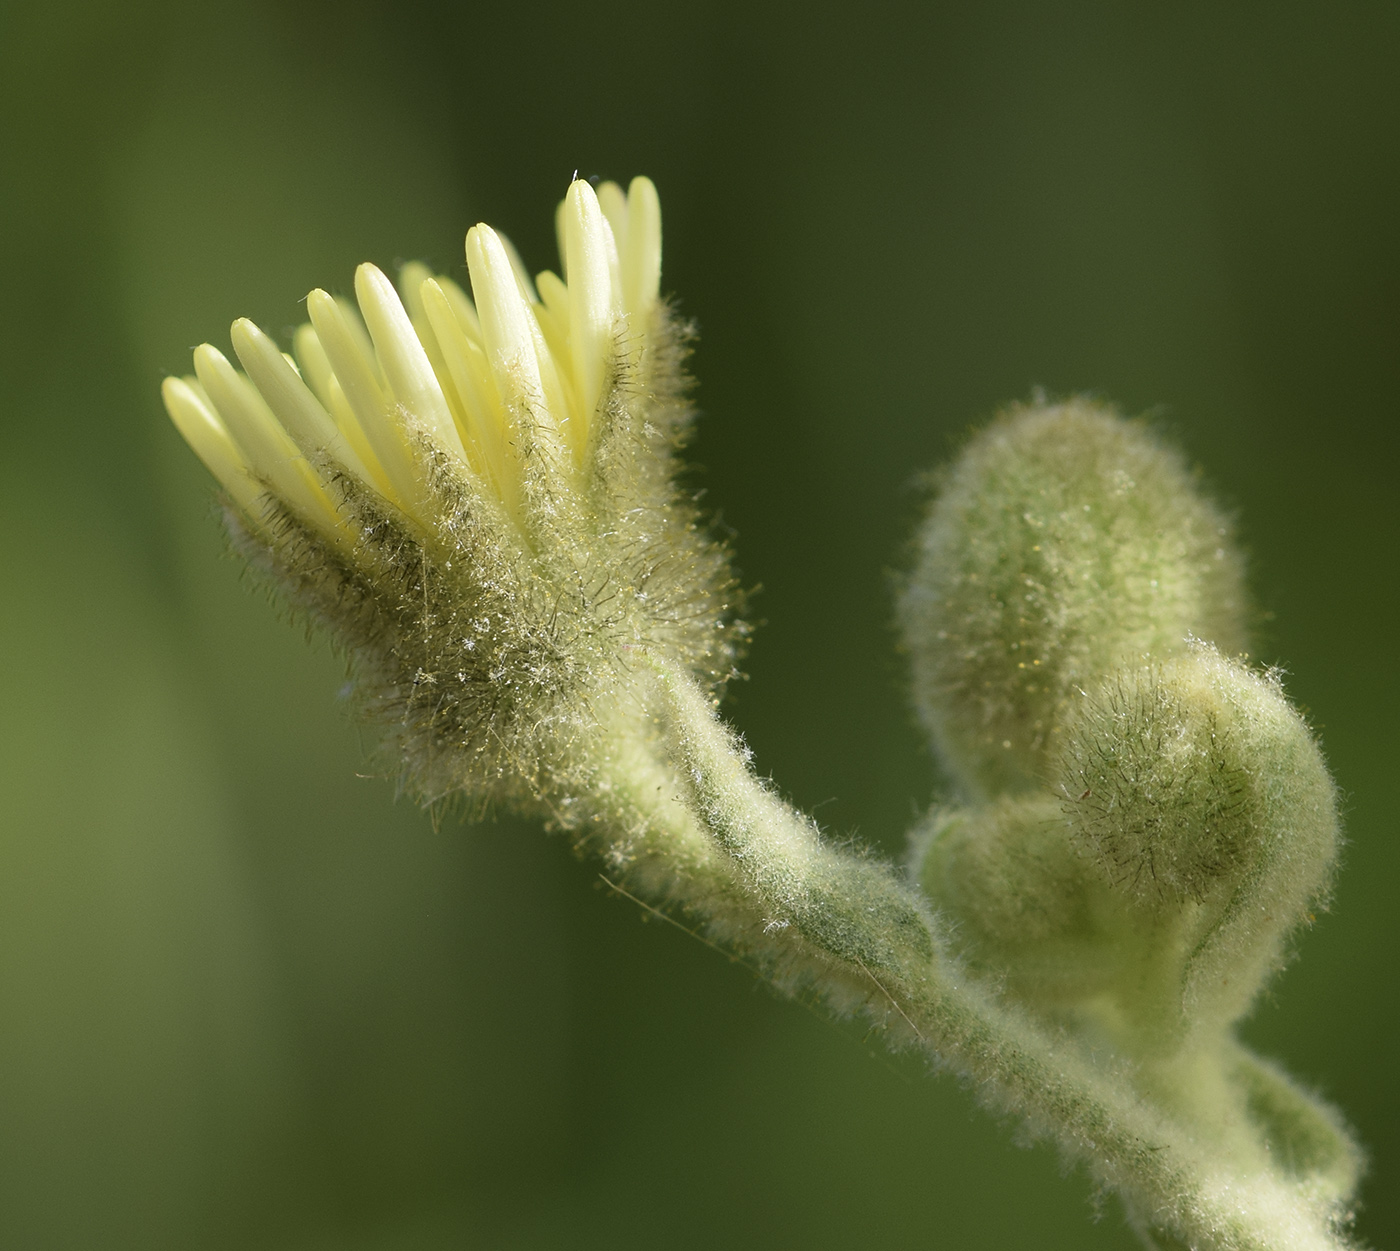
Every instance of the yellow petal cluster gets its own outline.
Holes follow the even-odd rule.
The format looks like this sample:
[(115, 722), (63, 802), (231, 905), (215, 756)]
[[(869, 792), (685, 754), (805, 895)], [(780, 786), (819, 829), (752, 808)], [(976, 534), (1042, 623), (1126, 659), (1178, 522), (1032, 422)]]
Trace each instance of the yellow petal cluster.
[(509, 515), (519, 510), (523, 445), (548, 450), (566, 483), (584, 462), (617, 354), (642, 352), (652, 326), (660, 279), (661, 227), (658, 196), (650, 180), (638, 177), (625, 192), (615, 183), (573, 182), (556, 216), (564, 277), (545, 270), (532, 281), (508, 240), (483, 223), (467, 232), (465, 250), (472, 294), (415, 262), (402, 267), (397, 289), (374, 264), (362, 264), (355, 274), (356, 306), (317, 288), (305, 300), (310, 321), (296, 330), (290, 356), (247, 318), (234, 322), (230, 339), (242, 373), (212, 344), (194, 351), (194, 374), (164, 381), (162, 397), (176, 427), (244, 514), (257, 523), (262, 499), (268, 492), (338, 546), (353, 539), (334, 502), (333, 476), (348, 473), (426, 529), (431, 514), (418, 447), (425, 434), (456, 468), (499, 497)]

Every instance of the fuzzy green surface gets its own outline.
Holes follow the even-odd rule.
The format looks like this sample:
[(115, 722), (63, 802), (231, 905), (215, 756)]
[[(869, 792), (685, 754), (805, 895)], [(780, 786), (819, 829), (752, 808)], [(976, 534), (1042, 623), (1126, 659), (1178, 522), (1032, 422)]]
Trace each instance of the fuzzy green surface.
[(980, 807), (936, 810), (918, 837), (915, 869), (920, 884), (954, 925), (959, 950), (975, 968), (1005, 983), (1021, 1000), (1052, 1010), (1109, 991), (1141, 946), (1115, 892), (1095, 875), (1074, 844), (1058, 799), (1049, 793), (1002, 798)]
[(554, 461), (547, 440), (533, 438), (532, 414), (522, 407), (512, 425), (524, 466), (522, 520), (513, 520), (490, 489), (438, 451), (423, 429), (411, 427), (423, 468), (426, 523), (410, 518), (347, 474), (337, 474), (338, 505), (356, 539), (347, 557), (281, 503), (268, 498), (265, 517), (252, 526), (227, 510), (237, 544), (281, 599), (323, 629), (348, 654), (364, 715), (387, 730), (384, 760), (422, 802), (461, 801), (475, 811), (499, 800), (555, 813), (585, 776), (601, 707), (618, 699), (643, 652), (673, 659), (717, 692), (733, 674), (747, 628), (736, 619), (738, 595), (725, 550), (704, 528), (693, 498), (676, 486), (677, 453), (688, 437), (693, 413), (686, 396), (687, 329), (662, 308), (651, 348), (636, 360), (618, 353), (577, 482)]
[(1074, 843), (1102, 880), (1110, 884), (1134, 913), (1166, 927), (1159, 945), (1177, 947), (1180, 963), (1157, 992), (1197, 1022), (1229, 1023), (1245, 1012), (1262, 982), (1281, 965), (1286, 937), (1324, 901), (1341, 836), (1335, 788), (1314, 738), (1271, 675), (1262, 677), (1202, 646), (1170, 663), (1117, 673), (1079, 701), (1067, 732), (1059, 786)]
[(947, 769), (970, 796), (1031, 787), (1046, 777), (1056, 750), (1055, 727), (1074, 691), (1129, 659), (1175, 654), (1192, 635), (1214, 643), (1229, 655), (1246, 647), (1244, 564), (1234, 547), (1230, 519), (1200, 493), (1181, 456), (1140, 424), (1125, 422), (1106, 406), (1079, 398), (1062, 404), (1015, 406), (973, 439), (946, 475), (919, 536), (917, 562), (900, 598), (900, 622), (911, 658), (915, 705)]

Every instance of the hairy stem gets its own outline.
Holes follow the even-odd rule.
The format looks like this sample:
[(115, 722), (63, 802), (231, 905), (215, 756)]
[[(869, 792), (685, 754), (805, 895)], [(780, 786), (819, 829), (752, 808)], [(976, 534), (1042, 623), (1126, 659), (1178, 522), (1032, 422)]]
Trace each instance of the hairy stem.
[(744, 752), (691, 679), (674, 669), (658, 669), (654, 719), (627, 714), (599, 771), (592, 818), (578, 833), (645, 894), (700, 916), (717, 939), (760, 959), (781, 986), (814, 986), (841, 1012), (863, 1012), (886, 1027), (895, 1045), (914, 1045), (965, 1075), (994, 1110), (1022, 1117), (1037, 1135), (1052, 1138), (1100, 1184), (1118, 1191), (1145, 1238), (1225, 1251), (1334, 1251), (1345, 1246), (1334, 1197), (1345, 1189), (1341, 1175), (1354, 1173), (1355, 1153), (1330, 1113), (1240, 1048), (1231, 1055), (1276, 1120), (1303, 1125), (1314, 1148), (1293, 1170), (1257, 1166), (1256, 1152), (1234, 1154), (1199, 1127), (1169, 1114), (1140, 1092), (1125, 1061), (1100, 1056), (1006, 1001), (959, 965), (926, 902), (880, 863), (825, 843), (814, 824), (778, 799), (750, 770)]

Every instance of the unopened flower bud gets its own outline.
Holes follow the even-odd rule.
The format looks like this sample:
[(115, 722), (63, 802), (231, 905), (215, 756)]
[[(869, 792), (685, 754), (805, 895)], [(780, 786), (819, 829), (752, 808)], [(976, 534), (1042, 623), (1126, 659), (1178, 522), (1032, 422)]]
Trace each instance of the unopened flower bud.
[(1340, 838), (1335, 789), (1315, 740), (1272, 676), (1262, 676), (1198, 643), (1187, 654), (1161, 664), (1120, 670), (1077, 699), (1066, 728), (1057, 786), (1073, 844), (1133, 913), (1155, 928), (1154, 961), (1171, 984), (1163, 990), (1198, 1019), (1228, 1024), (1246, 1009), (1265, 978), (1280, 965), (1286, 934), (1305, 921), (1326, 891)]
[(1059, 800), (1049, 793), (1002, 798), (973, 808), (935, 810), (914, 838), (912, 870), (935, 906), (953, 921), (963, 957), (1007, 986), (1023, 1000), (1052, 1010), (1102, 994), (1116, 984), (1135, 944), (1123, 942), (1126, 927), (1120, 902), (1092, 870), (1071, 840)]
[(1013, 408), (974, 438), (945, 476), (918, 539), (916, 564), (900, 600), (900, 622), (911, 659), (915, 705), (946, 768), (970, 798), (1043, 784), (1057, 752), (1056, 727), (1075, 690), (1125, 662), (1180, 653), (1191, 636), (1208, 639), (1230, 654), (1245, 647), (1243, 568), (1226, 516), (1199, 492), (1181, 457), (1142, 427), (1087, 399)]

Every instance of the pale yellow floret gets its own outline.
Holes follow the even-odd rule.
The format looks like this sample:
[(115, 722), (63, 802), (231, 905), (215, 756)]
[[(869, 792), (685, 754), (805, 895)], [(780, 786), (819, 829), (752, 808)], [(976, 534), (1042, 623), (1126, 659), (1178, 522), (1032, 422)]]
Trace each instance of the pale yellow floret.
[(521, 394), (538, 400), (542, 388), (530, 325), (531, 313), (499, 236), (485, 224), (480, 224), (467, 231), (465, 250), (483, 342), (498, 391), (503, 397)]
[(615, 243), (620, 253), (624, 250), (628, 223), (628, 207), (626, 194), (617, 182), (605, 181), (598, 186), (596, 192), (599, 206), (612, 231)]
[[(466, 240), (466, 257), (480, 322), (485, 352), (495, 386), (508, 412), (531, 419), (533, 439), (544, 451), (557, 453), (562, 450), (562, 426), (570, 414), (558, 410), (558, 383), (551, 388), (556, 395), (547, 394), (538, 348), (545, 346), (531, 308), (520, 288), (500, 237), (483, 223), (469, 230)], [(557, 379), (550, 360), (548, 364), (552, 382)], [(519, 437), (519, 430), (512, 430), (509, 437)], [(550, 399), (557, 401), (553, 410), (549, 407)]]
[(614, 352), (620, 312), (616, 280), (617, 262), (613, 236), (590, 185), (580, 180), (573, 183), (566, 197), (563, 224), (565, 277), (568, 285), (570, 354), (580, 406), (579, 421), (590, 425), (602, 394), (605, 377)]
[(538, 303), (538, 297), (528, 270), (518, 252), (508, 237), (497, 232), (497, 237), (509, 261), (522, 297), (530, 304)]
[(314, 329), (310, 324), (303, 324), (294, 334), (294, 351), (304, 379), (335, 421), (337, 426), (368, 471), (370, 484), (385, 498), (392, 497), (392, 488), (383, 467), (368, 440), (343, 391)]
[(443, 450), (465, 462), (466, 455), (445, 397), (423, 347), (395, 290), (383, 273), (367, 262), (358, 267), (355, 278), (355, 289), (392, 398), (427, 425), (434, 440)]
[[(554, 359), (563, 362), (570, 361), (568, 319), (568, 292), (562, 281), (550, 271), (544, 271), (536, 276), (536, 284), (543, 301), (533, 307), (534, 314)], [(564, 369), (564, 375), (570, 403), (577, 410), (579, 403), (570, 370)]]
[(428, 319), (423, 305), (421, 289), (423, 282), (432, 280), (430, 271), (420, 263), (410, 262), (402, 267), (398, 285), (400, 296), (415, 333), (449, 408), (453, 425), (469, 466), (478, 477), (485, 476), (480, 451), (471, 435), (469, 414), (459, 394), (437, 335)]
[[(542, 308), (560, 322), (561, 330), (567, 342), (568, 311), (569, 307), (568, 289), (563, 280), (551, 271), (545, 270), (536, 276), (536, 284), (541, 297)], [(537, 316), (541, 313), (537, 308)]]
[(250, 380), (261, 394), (282, 426), (304, 454), (312, 458), (329, 455), (368, 485), (374, 485), (369, 470), (289, 361), (260, 329), (248, 319), (238, 319), (231, 328), (232, 345)]
[[(597, 189), (598, 204), (612, 232), (618, 263), (616, 278), (620, 308), (629, 318), (629, 331), (634, 335), (645, 334), (659, 284), (661, 249), (659, 200), (650, 179), (640, 177), (633, 180), (627, 193), (615, 182), (604, 182)], [(561, 241), (564, 237), (568, 200), (561, 204), (558, 226)], [(536, 277), (542, 299), (551, 302), (544, 288), (544, 274)]]
[(344, 320), (346, 329), (359, 351), (367, 362), (375, 379), (382, 387), (385, 383), (385, 378), (360, 310), (354, 303), (342, 296), (335, 296), (334, 302)]
[(254, 513), (261, 489), (251, 475), (250, 467), (214, 410), (191, 384), (190, 380), (168, 377), (162, 383), (162, 398), (176, 428), (192, 449), (232, 498), (237, 506), (248, 514)]
[(463, 330), (471, 340), (479, 346), (482, 341), (480, 322), (474, 305), (471, 300), (456, 282), (439, 274), (435, 280), (447, 299)]
[(343, 530), (343, 525), (320, 479), (290, 436), (286, 433), (256, 387), (237, 371), (218, 350), (205, 343), (195, 350), (194, 359), (197, 377), (216, 412), (248, 461), (254, 473), (308, 521), (330, 537)]
[(661, 219), (659, 199), (655, 187), (648, 178), (636, 177), (629, 186), (626, 243), (619, 243), (622, 253), (622, 288), (623, 307), (630, 320), (630, 331), (633, 336), (645, 335), (650, 329), (650, 319), (658, 296), (661, 267)]
[(551, 416), (549, 427), (559, 429), (572, 452), (575, 466), (582, 462), (587, 445), (588, 426), (578, 419), (578, 407), (564, 381), (568, 377), (567, 369), (561, 367), (563, 362), (551, 351), (538, 318), (534, 312), (542, 307), (538, 302), (531, 306), (530, 330), (534, 341), (536, 357), (539, 367), (545, 409)]
[(307, 295), (307, 306), (317, 337), (333, 369), (335, 379), (384, 470), (391, 489), (390, 501), (410, 513), (422, 498), (421, 476), (406, 431), (395, 416), (393, 402), (380, 383), (372, 349), (362, 350), (355, 320), (346, 317), (338, 302), (319, 288)]
[(429, 267), (419, 261), (407, 261), (400, 267), (397, 287), (404, 306), (415, 328), (419, 328), (424, 318), (424, 311), (421, 295), (422, 283), (435, 277)]
[(249, 320), (235, 322), (231, 336), (246, 378), (208, 345), (195, 354), (200, 382), (172, 380), (163, 393), (174, 422), (240, 507), (251, 514), (264, 485), (322, 531), (346, 532), (336, 518), (328, 477), (340, 467), (425, 527), (432, 514), (415, 438), (426, 436), (466, 474), (497, 494), (509, 515), (519, 517), (524, 456), (542, 454), (553, 467), (552, 488), (565, 491), (587, 458), (598, 412), (617, 368), (644, 350), (660, 278), (660, 206), (650, 181), (638, 178), (625, 194), (616, 183), (573, 183), (557, 215), (566, 282), (547, 270), (533, 282), (509, 241), (483, 224), (467, 232), (466, 251), (474, 298), (416, 261), (403, 266), (397, 290), (374, 265), (361, 265), (355, 276), (356, 305), (317, 288), (306, 298), (310, 323), (297, 329), (290, 358)]
[(430, 278), (422, 282), (419, 293), (427, 323), (445, 367), (445, 386), (460, 408), (464, 444), (473, 456), (473, 466), (486, 482), (493, 486), (512, 513), (518, 499), (518, 473), (506, 446), (506, 421), (481, 347), (471, 339), (442, 283)]
[(332, 367), (312, 326), (304, 322), (296, 331), (293, 338), (293, 352), (303, 377), (323, 404), (330, 408), (328, 400), (330, 389), (329, 385), (334, 376)]

